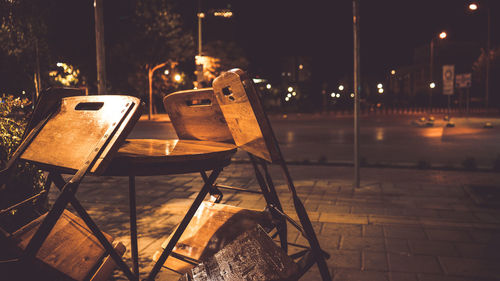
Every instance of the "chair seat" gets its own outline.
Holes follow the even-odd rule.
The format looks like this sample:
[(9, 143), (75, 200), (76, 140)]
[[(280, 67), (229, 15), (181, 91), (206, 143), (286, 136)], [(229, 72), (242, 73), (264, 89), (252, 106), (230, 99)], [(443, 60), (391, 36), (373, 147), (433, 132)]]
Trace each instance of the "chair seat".
[[(93, 274), (99, 264), (106, 255), (105, 250), (100, 244), (95, 236), (90, 231), (82, 220), (69, 211), (65, 210), (41, 248), (36, 257), (44, 266), (44, 274), (48, 274), (56, 276), (65, 280), (84, 280)], [(26, 246), (44, 219), (45, 214), (17, 231), (13, 235), (13, 239), (16, 241), (19, 248), (24, 250)], [(110, 235), (104, 233), (105, 237), (112, 243), (113, 239)], [(64, 277), (59, 276), (56, 272), (62, 273)]]
[(218, 167), (223, 167), (229, 164), (232, 156), (238, 148), (233, 144), (208, 141), (188, 140), (182, 140), (174, 139), (170, 140), (148, 139), (127, 139), (115, 155), (103, 175), (114, 176), (126, 176), (133, 175), (137, 176), (160, 175), (187, 173), (198, 172), (202, 170), (211, 170)]
[[(273, 225), (271, 215), (266, 211), (262, 211), (242, 208), (229, 205), (213, 203), (205, 201), (201, 204), (190, 223), (185, 230), (174, 248), (174, 253), (191, 259), (203, 261), (211, 257), (226, 245), (232, 242), (238, 236), (248, 230), (253, 229), (256, 225), (260, 225), (267, 229), (271, 229)], [(188, 272), (194, 266), (175, 257), (169, 257), (164, 265), (169, 268), (182, 273)], [(172, 237), (173, 233), (163, 242), (161, 248), (166, 248)], [(161, 253), (161, 251), (157, 251), (152, 259), (156, 261)]]

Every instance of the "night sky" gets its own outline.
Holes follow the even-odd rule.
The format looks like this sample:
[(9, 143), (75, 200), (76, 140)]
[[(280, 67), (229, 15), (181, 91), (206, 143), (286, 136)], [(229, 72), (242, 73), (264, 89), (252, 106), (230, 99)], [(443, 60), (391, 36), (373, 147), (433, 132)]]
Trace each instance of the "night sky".
[[(285, 1), (255, 0), (251, 1), (203, 0), (203, 9), (226, 7), (229, 2), (235, 15), (232, 19), (206, 18), (203, 27), (203, 40), (227, 39), (236, 41), (245, 51), (250, 62), (250, 71), (265, 77), (272, 77), (280, 74), (280, 57), (290, 55), (308, 56), (312, 58), (314, 81), (335, 81), (352, 72), (352, 0), (322, 1)], [(431, 38), (443, 30), (448, 32), (448, 40), (478, 42), (485, 46), (487, 19), (485, 11), (481, 10), (471, 13), (466, 9), (470, 1), (464, 0), (421, 0), (417, 1), (403, 0), (361, 0), (361, 60), (363, 73), (381, 77), (392, 68), (412, 63), (414, 47), (430, 43)], [(83, 60), (95, 59), (92, 1), (61, 1), (54, 11), (53, 25), (58, 29), (52, 32), (51, 40), (57, 40), (62, 54), (81, 56)], [(105, 31), (107, 45), (120, 36), (134, 36), (126, 33), (126, 22), (131, 13), (133, 0), (105, 0)], [(197, 0), (174, 1), (177, 11), (182, 15), (185, 26), (197, 38)], [(491, 1), (492, 21), (492, 46), (498, 45), (500, 1)]]

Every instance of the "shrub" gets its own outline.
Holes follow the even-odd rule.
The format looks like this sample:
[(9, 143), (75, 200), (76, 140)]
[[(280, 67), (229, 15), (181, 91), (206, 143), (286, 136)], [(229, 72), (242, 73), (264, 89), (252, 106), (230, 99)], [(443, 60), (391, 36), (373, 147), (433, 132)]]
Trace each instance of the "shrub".
[[(15, 98), (10, 96), (0, 98), (0, 168), (4, 169), (8, 161), (19, 145), (26, 125), (26, 111), (29, 111), (30, 102), (26, 99)], [(43, 188), (43, 177), (42, 172), (32, 165), (19, 163), (6, 184), (2, 183), (0, 187), (0, 209), (4, 209), (9, 206), (25, 199), (40, 192)], [(3, 228), (8, 231), (15, 229), (31, 220), (35, 216), (37, 212), (43, 212), (47, 203), (46, 198), (43, 200), (36, 200), (22, 207), (12, 210), (7, 214), (3, 214), (0, 218), (0, 222)]]

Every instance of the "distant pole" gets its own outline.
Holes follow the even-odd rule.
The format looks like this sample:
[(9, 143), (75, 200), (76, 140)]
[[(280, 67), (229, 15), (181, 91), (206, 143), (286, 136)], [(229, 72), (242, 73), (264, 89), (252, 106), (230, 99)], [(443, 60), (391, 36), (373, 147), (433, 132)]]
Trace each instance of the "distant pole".
[(353, 0), (353, 34), (354, 64), (354, 180), (353, 184), (356, 189), (360, 186), (360, 176), (359, 135), (359, 119), (361, 83), (360, 82), (360, 68), (359, 35), (359, 0)]
[(203, 16), (201, 6), (201, 0), (198, 0), (198, 15), (197, 13), (198, 21), (198, 55), (201, 56), (202, 54), (202, 18)]
[(103, 9), (103, 0), (94, 0), (95, 29), (96, 45), (96, 54), (97, 74), (97, 78), (98, 94), (105, 94), (106, 88), (105, 58), (104, 35)]
[(487, 36), (486, 57), (486, 69), (485, 88), (485, 102), (486, 114), (488, 113), (489, 99), (489, 86), (490, 66), (490, 58), (491, 38), (491, 7), (492, 6), (488, 5), (487, 10)]
[(430, 43), (430, 53), (429, 72), (429, 83), (427, 86), (429, 87), (429, 112), (432, 113), (432, 94), (433, 88), (429, 86), (433, 81), (433, 77), (434, 59), (434, 38), (433, 38)]

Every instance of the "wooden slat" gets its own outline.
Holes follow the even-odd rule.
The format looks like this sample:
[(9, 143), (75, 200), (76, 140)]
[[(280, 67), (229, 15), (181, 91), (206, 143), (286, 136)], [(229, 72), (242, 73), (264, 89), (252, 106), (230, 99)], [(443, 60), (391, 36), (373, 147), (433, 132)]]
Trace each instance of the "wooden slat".
[[(174, 248), (174, 252), (191, 258), (197, 260), (205, 260), (212, 256), (226, 245), (231, 242), (239, 235), (244, 232), (253, 228), (259, 224), (268, 227), (272, 225), (270, 214), (264, 211), (245, 209), (228, 205), (203, 202), (198, 209), (193, 218)], [(165, 266), (180, 272), (186, 272), (194, 266), (171, 256), (166, 261)], [(171, 238), (169, 236), (162, 245), (162, 249), (166, 247)]]
[(232, 144), (217, 142), (186, 140), (168, 140), (146, 139), (128, 139), (114, 156), (109, 166), (103, 175), (123, 176), (134, 175), (138, 176), (159, 175), (189, 173), (210, 170), (228, 165), (232, 156), (236, 151), (236, 146)]
[[(99, 268), (89, 281), (106, 281), (111, 275), (113, 271), (116, 267), (116, 265), (112, 258), (108, 255), (103, 261)], [(120, 242), (119, 242), (114, 245), (114, 250), (119, 254), (117, 255), (123, 256), (126, 250), (126, 247)]]
[(260, 99), (252, 81), (241, 69), (235, 69), (223, 73), (213, 81), (213, 87), (215, 95), (234, 139), (237, 146), (254, 155), (270, 162), (281, 161), (281, 157), (277, 145), (271, 126), (261, 104)]
[[(35, 162), (43, 167), (58, 168), (75, 171), (83, 167), (90, 153), (94, 150), (101, 139), (111, 137), (107, 135), (111, 128), (124, 124), (120, 129), (112, 132), (115, 136), (126, 137), (122, 132), (133, 126), (139, 115), (137, 111), (139, 100), (133, 97), (123, 96), (85, 96), (64, 98), (59, 109), (43, 128), (21, 156), (23, 160)], [(115, 150), (121, 141), (115, 139), (106, 148), (106, 153), (102, 153), (93, 168), (95, 170), (102, 160)], [(102, 107), (97, 110), (78, 110), (76, 105), (102, 103)], [(131, 122), (121, 123), (127, 113), (130, 120), (135, 119)]]
[(199, 89), (182, 91), (173, 93), (165, 97), (163, 101), (165, 109), (168, 114), (179, 139), (184, 140), (196, 140), (234, 143), (231, 133), (215, 97), (212, 88)]
[[(48, 266), (53, 268), (74, 280), (83, 280), (102, 258), (105, 251), (98, 241), (81, 219), (70, 212), (65, 210), (46, 240), (37, 254), (36, 258)], [(26, 246), (38, 228), (44, 218), (44, 215), (13, 234), (13, 238), (18, 241), (18, 247), (24, 250)], [(105, 233), (106, 238), (111, 242), (113, 241), (112, 237)]]
[(297, 280), (298, 276), (298, 266), (288, 257), (284, 251), (277, 246), (261, 227), (257, 227), (252, 230), (244, 233), (213, 256), (213, 257), (202, 263), (192, 270), (193, 281), (238, 281), (242, 280), (253, 281), (260, 281)]

